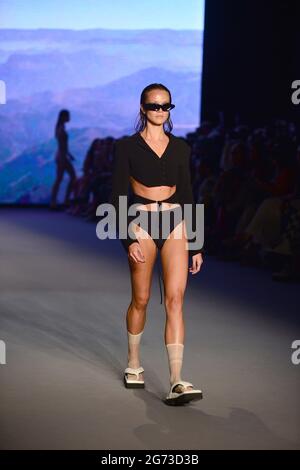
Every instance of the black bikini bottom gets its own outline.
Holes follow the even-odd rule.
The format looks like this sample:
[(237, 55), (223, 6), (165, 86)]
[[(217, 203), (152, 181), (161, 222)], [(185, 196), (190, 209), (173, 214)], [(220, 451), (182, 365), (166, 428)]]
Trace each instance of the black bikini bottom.
[(182, 210), (180, 205), (176, 207), (162, 210), (162, 202), (173, 203), (178, 203), (178, 199), (176, 193), (175, 193), (167, 199), (157, 201), (145, 198), (134, 193), (133, 203), (139, 203), (146, 204), (158, 202), (158, 209), (156, 210), (139, 209), (140, 220), (137, 225), (150, 235), (159, 250), (161, 250), (166, 240), (172, 232), (183, 219), (182, 214)]
[[(183, 220), (182, 209), (180, 205), (176, 207), (162, 210), (161, 206), (163, 202), (179, 204), (177, 192), (176, 192), (168, 198), (160, 201), (152, 200), (141, 196), (134, 193), (133, 198), (133, 203), (149, 204), (150, 203), (158, 203), (158, 210), (148, 210), (138, 209), (140, 218), (140, 220), (137, 225), (147, 232), (154, 242), (159, 250), (161, 250), (166, 240), (170, 234)], [(162, 291), (160, 279), (164, 279), (159, 271), (159, 283), (161, 299), (161, 305), (162, 303)]]

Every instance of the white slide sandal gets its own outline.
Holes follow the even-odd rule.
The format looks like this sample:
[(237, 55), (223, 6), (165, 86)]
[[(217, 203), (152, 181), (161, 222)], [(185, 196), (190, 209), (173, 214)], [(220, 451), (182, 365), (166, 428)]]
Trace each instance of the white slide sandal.
[(201, 390), (196, 389), (184, 390), (181, 392), (175, 392), (174, 390), (176, 386), (180, 385), (184, 387), (195, 387), (192, 383), (185, 381), (181, 380), (176, 382), (171, 385), (170, 391), (168, 395), (164, 400), (166, 404), (171, 405), (182, 405), (191, 401), (199, 400), (203, 398), (203, 394)]
[[(126, 388), (144, 388), (145, 386), (144, 380), (139, 380), (139, 374), (145, 371), (143, 367), (135, 368), (133, 368), (127, 367), (124, 372), (124, 383)], [(136, 375), (136, 379), (130, 378), (129, 379), (128, 374), (132, 374)]]

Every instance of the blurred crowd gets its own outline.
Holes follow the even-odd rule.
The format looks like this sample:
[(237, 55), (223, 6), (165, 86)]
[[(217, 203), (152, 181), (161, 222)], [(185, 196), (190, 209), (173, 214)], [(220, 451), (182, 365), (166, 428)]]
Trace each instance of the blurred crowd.
[[(222, 124), (215, 126), (209, 122), (203, 122), (195, 131), (186, 135), (185, 139), (192, 149), (191, 172), (195, 202), (204, 204), (205, 225), (204, 255), (212, 255), (225, 262), (238, 262), (242, 265), (253, 266), (270, 270), (273, 280), (282, 281), (298, 281), (300, 277), (300, 144), (294, 123), (278, 119), (262, 128), (252, 128), (246, 125), (239, 125), (227, 130)], [(93, 141), (87, 152), (82, 169), (82, 176), (76, 178), (71, 202), (66, 209), (68, 213), (79, 216), (91, 221), (97, 221), (96, 209), (99, 204), (109, 201), (113, 161), (114, 138), (108, 137), (102, 139), (98, 138)]]

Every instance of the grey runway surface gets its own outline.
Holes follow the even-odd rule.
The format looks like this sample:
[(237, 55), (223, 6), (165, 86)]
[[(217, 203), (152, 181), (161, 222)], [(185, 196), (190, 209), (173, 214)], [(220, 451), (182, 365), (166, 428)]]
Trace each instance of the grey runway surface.
[(180, 407), (167, 407), (162, 400), (168, 390), (169, 373), (164, 340), (165, 312), (160, 300), (158, 280), (155, 270), (145, 329), (141, 344), (141, 362), (145, 370), (146, 389), (142, 390), (125, 390), (122, 379), (127, 357), (126, 314), (131, 292), (127, 258), (119, 240), (99, 240), (96, 236), (95, 225), (63, 213), (53, 213), (43, 209), (0, 209), (0, 317), (0, 339), (6, 342), (6, 364), (0, 366), (1, 388), (0, 413), (1, 449), (278, 449), (300, 449), (300, 367), (291, 363), (291, 342), (300, 338), (299, 300), (299, 284), (280, 284), (273, 282), (268, 271), (240, 267), (238, 263), (224, 263), (207, 256), (199, 274), (189, 277), (184, 306), (186, 334), (182, 377), (203, 390), (204, 400)]

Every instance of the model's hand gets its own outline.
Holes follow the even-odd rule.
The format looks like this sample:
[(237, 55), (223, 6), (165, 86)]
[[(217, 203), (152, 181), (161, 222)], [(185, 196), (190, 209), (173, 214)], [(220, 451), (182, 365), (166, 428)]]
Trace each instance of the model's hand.
[(128, 249), (128, 257), (132, 260), (136, 262), (141, 262), (141, 263), (145, 262), (145, 258), (141, 249), (139, 242), (135, 242), (131, 244)]
[(195, 274), (200, 271), (201, 266), (203, 262), (203, 258), (201, 253), (197, 253), (199, 254), (195, 254), (192, 258), (192, 267), (189, 268), (189, 271), (193, 274)]

